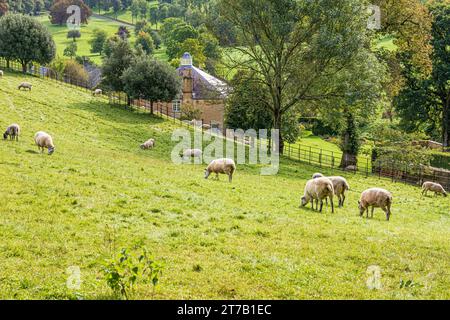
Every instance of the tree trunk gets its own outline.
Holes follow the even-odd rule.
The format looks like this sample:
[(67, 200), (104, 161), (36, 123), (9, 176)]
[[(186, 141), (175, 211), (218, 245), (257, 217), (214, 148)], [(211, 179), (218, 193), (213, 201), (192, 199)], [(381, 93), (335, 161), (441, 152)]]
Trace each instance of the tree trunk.
[(273, 141), (275, 151), (276, 150), (278, 150), (279, 154), (283, 154), (284, 152), (284, 142), (281, 130), (282, 126), (282, 115), (280, 111), (278, 110), (276, 110), (274, 114), (274, 129), (279, 130), (279, 141)]
[(344, 169), (350, 166), (357, 166), (357, 149), (359, 149), (358, 145), (355, 120), (353, 116), (348, 109), (344, 109), (344, 115), (346, 119), (346, 125), (345, 130), (342, 135), (342, 146), (341, 146), (343, 153), (340, 166), (343, 170)]
[(126, 96), (127, 102), (127, 106), (130, 107), (131, 105), (131, 99), (129, 95)]
[(22, 67), (22, 71), (25, 75), (27, 72), (27, 63), (21, 63)]
[(154, 110), (153, 103), (154, 105), (153, 101), (150, 101), (151, 113), (152, 116), (154, 114)]
[(449, 142), (450, 136), (449, 138), (450, 114), (449, 116), (450, 110), (450, 97), (446, 100), (448, 101), (443, 101), (443, 122), (442, 127), (443, 143), (443, 147), (448, 149), (450, 140)]

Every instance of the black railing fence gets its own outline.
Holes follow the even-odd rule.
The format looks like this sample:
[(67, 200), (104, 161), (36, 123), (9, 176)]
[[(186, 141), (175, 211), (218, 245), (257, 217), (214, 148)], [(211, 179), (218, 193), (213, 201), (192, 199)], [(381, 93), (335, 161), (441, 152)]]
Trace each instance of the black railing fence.
[[(342, 157), (342, 153), (336, 152), (299, 144), (286, 144), (283, 156), (293, 160), (308, 164), (315, 167), (340, 171), (346, 171), (366, 176), (373, 175), (390, 179), (394, 182), (400, 182), (420, 186), (423, 182), (430, 181), (440, 183), (446, 190), (450, 190), (450, 170), (448, 170), (421, 165), (413, 166), (407, 163), (399, 163), (395, 161), (373, 162), (367, 157), (358, 157), (357, 165), (346, 169), (340, 167)], [(223, 129), (216, 123), (205, 123), (201, 120), (195, 121), (182, 120), (182, 114), (172, 108), (170, 103), (154, 103), (153, 110), (154, 114), (179, 124), (179, 125), (223, 136)], [(81, 81), (75, 78), (57, 72), (46, 67), (34, 64), (27, 67), (27, 74), (37, 77), (60, 82), (89, 91), (94, 90), (90, 86), (88, 81)], [(151, 111), (151, 106), (149, 102), (141, 99), (134, 100), (129, 98), (123, 93), (110, 92), (102, 97), (109, 99), (109, 104), (123, 106), (135, 109)], [(22, 65), (14, 60), (8, 63), (5, 59), (0, 59), (0, 69), (22, 72)], [(242, 143), (248, 145), (262, 145), (258, 139), (254, 139), (251, 142), (243, 137), (234, 137), (235, 143)]]
[[(26, 69), (26, 74), (41, 78), (45, 78), (49, 80), (57, 81), (63, 83), (65, 83), (72, 86), (81, 88), (89, 91), (93, 89), (90, 84), (90, 80), (82, 80), (76, 77), (72, 76), (62, 73), (56, 71), (48, 67), (42, 66), (38, 64), (29, 64)], [(23, 72), (22, 65), (16, 61), (9, 61), (9, 62), (4, 59), (0, 59), (0, 68), (7, 70), (19, 72)]]

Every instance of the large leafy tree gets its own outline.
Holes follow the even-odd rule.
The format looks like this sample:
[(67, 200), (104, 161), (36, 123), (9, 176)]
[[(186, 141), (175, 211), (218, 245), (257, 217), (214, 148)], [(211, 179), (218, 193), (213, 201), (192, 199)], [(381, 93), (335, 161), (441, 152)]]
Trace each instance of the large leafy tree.
[(449, 147), (450, 133), (449, 134), (450, 120), (450, 8), (450, 4), (441, 3), (436, 5), (432, 8), (432, 12), (434, 19), (432, 26), (432, 40), (433, 52), (431, 56), (432, 62), (432, 71), (430, 76), (426, 78), (421, 77), (421, 74), (416, 65), (412, 64), (409, 56), (405, 57), (404, 62), (404, 75), (406, 79), (406, 86), (400, 93), (395, 102), (397, 110), (401, 118), (401, 124), (408, 131), (424, 130), (429, 134), (435, 137), (440, 136), (445, 147)]
[[(114, 91), (124, 91), (125, 86), (125, 82), (122, 78), (124, 71), (130, 67), (135, 57), (135, 54), (128, 41), (117, 38), (112, 39), (108, 40), (108, 48), (105, 53), (107, 54), (104, 59), (102, 67), (102, 76), (103, 74), (102, 84), (107, 87)], [(128, 104), (130, 103), (130, 99), (128, 99)]]
[[(338, 86), (328, 86), (332, 79), (348, 71), (353, 61), (363, 58), (358, 53), (368, 47), (370, 38), (367, 28), (367, 12), (363, 7), (364, 1), (350, 0), (319, 0), (313, 1), (301, 0), (297, 1), (287, 0), (220, 0), (220, 10), (223, 17), (237, 27), (241, 45), (234, 47), (234, 51), (241, 53), (228, 58), (240, 67), (253, 71), (262, 86), (266, 88), (270, 98), (266, 103), (266, 108), (272, 113), (274, 129), (281, 129), (283, 116), (298, 105), (330, 99), (334, 97), (345, 97), (346, 93), (339, 90)], [(283, 135), (281, 134), (278, 149), (282, 154), (284, 148)]]
[(148, 56), (145, 55), (137, 57), (130, 67), (126, 70), (121, 77), (121, 80), (124, 84), (124, 91), (132, 98), (138, 99), (139, 98), (150, 101), (152, 115), (153, 113), (153, 106), (156, 101), (173, 101), (181, 91), (181, 80), (176, 71), (167, 64), (156, 60)]
[(24, 74), (27, 69), (27, 65), (31, 62), (36, 62), (42, 64), (46, 64), (51, 62), (55, 56), (55, 44), (48, 29), (35, 19), (31, 17), (17, 14), (10, 14), (0, 18), (0, 56), (8, 60), (17, 60), (21, 63)]

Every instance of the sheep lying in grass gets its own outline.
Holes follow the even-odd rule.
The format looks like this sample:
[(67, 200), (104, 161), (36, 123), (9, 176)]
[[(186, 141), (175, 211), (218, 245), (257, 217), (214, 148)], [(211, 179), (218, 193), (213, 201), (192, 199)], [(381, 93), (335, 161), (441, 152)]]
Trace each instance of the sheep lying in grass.
[(231, 159), (218, 159), (212, 161), (205, 170), (205, 179), (209, 179), (208, 178), (212, 172), (216, 174), (216, 178), (219, 179), (219, 174), (224, 174), (228, 175), (230, 184), (232, 182), (233, 176), (236, 170), (236, 166), (235, 162)]
[(146, 150), (153, 149), (155, 146), (155, 141), (154, 139), (150, 139), (148, 140), (140, 146), (141, 149)]
[(422, 187), (422, 195), (428, 196), (427, 195), (428, 191), (434, 192), (436, 197), (438, 194), (442, 194), (445, 197), (447, 197), (447, 194), (443, 186), (437, 183), (429, 182), (425, 182)]
[[(338, 198), (339, 202), (339, 207), (343, 207), (346, 198), (345, 195), (346, 191), (350, 190), (349, 184), (345, 178), (340, 176), (333, 176), (331, 177), (326, 177), (333, 183), (334, 193)], [(316, 173), (313, 175), (313, 179), (318, 179), (316, 178), (324, 177), (324, 175), (320, 173)], [(328, 200), (327, 203), (328, 205)]]
[(201, 157), (203, 153), (202, 150), (198, 149), (186, 149), (185, 151), (184, 149), (183, 156), (185, 158), (199, 158)]
[(367, 209), (367, 218), (369, 218), (369, 207), (371, 207), (371, 216), (373, 219), (374, 207), (381, 208), (386, 214), (386, 218), (388, 222), (390, 220), (391, 212), (391, 207), (393, 199), (392, 194), (388, 191), (384, 189), (378, 188), (372, 188), (363, 192), (359, 201), (358, 201), (360, 213), (361, 218)]
[(332, 213), (334, 213), (334, 205), (333, 200), (334, 194), (334, 190), (332, 182), (328, 178), (323, 177), (315, 179), (309, 180), (306, 185), (304, 195), (301, 199), (301, 206), (306, 206), (311, 201), (313, 211), (314, 209), (314, 200), (316, 203), (316, 210), (319, 210), (318, 205), (320, 200), (320, 212), (322, 212), (323, 206), (323, 200), (329, 198), (331, 203)]
[(101, 89), (97, 89), (93, 91), (93, 96), (98, 96), (103, 94), (103, 91)]
[(35, 135), (34, 139), (36, 144), (41, 152), (42, 153), (43, 153), (45, 148), (49, 149), (48, 150), (48, 154), (50, 155), (54, 153), (55, 149), (55, 147), (51, 136), (45, 132), (41, 131), (40, 131), (35, 134)]
[(19, 139), (20, 130), (20, 126), (17, 124), (13, 124), (9, 126), (8, 126), (4, 134), (3, 135), (4, 140), (5, 140), (8, 138), (9, 135), (10, 139), (10, 140), (14, 140), (14, 139), (18, 141)]
[(27, 82), (22, 82), (18, 87), (19, 90), (23, 89), (21, 88), (25, 89), (28, 89), (30, 92), (32, 89), (32, 84)]

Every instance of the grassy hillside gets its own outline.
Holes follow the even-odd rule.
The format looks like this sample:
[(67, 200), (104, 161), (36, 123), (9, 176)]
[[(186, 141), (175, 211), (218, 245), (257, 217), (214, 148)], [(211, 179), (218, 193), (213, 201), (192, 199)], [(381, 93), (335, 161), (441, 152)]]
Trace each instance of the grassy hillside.
[[(75, 292), (66, 288), (68, 266), (80, 266), (83, 282), (77, 296), (86, 299), (113, 298), (101, 271), (101, 263), (111, 255), (107, 239), (114, 233), (116, 251), (139, 243), (147, 246), (156, 258), (165, 263), (164, 273), (154, 296), (150, 287), (139, 286), (134, 297), (147, 299), (192, 298), (254, 299), (359, 298), (365, 299), (450, 298), (450, 241), (450, 199), (419, 198), (419, 189), (374, 178), (365, 179), (358, 176), (347, 176), (352, 188), (345, 208), (332, 215), (328, 209), (322, 214), (298, 206), (305, 182), (318, 169), (283, 160), (279, 176), (262, 177), (256, 167), (240, 166), (233, 183), (203, 179), (203, 166), (176, 166), (171, 163), (169, 154), (173, 145), (170, 139), (174, 124), (146, 114), (109, 106), (106, 101), (93, 97), (87, 92), (35, 78), (26, 78), (35, 85), (32, 92), (18, 91), (15, 85), (26, 79), (21, 75), (7, 73), (0, 81), (0, 128), (17, 121), (24, 130), (19, 142), (0, 141), (0, 200), (0, 298), (76, 298)], [(360, 219), (356, 205), (359, 192), (370, 186), (382, 186), (392, 191), (395, 199), (392, 221), (388, 223), (378, 209), (373, 220)], [(33, 134), (42, 129), (53, 135), (56, 147), (55, 155), (38, 154), (33, 142)], [(382, 289), (370, 291), (366, 285), (370, 265), (380, 266)], [(146, 152), (139, 149), (139, 144), (150, 137), (156, 137), (157, 149)], [(403, 281), (414, 281), (406, 287), (399, 284)]]

